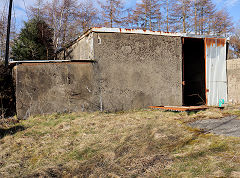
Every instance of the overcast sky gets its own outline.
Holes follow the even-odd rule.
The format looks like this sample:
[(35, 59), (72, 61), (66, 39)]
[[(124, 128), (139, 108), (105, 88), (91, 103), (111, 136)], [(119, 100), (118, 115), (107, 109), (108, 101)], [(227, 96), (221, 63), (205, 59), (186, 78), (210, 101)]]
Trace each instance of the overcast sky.
[[(13, 13), (13, 18), (15, 18), (17, 22), (17, 28), (19, 29), (23, 25), (23, 21), (26, 21), (27, 19), (27, 15), (24, 8), (34, 4), (35, 0), (13, 0), (13, 4), (14, 8)], [(231, 16), (232, 16), (235, 23), (240, 21), (240, 0), (213, 0), (213, 1), (217, 6), (218, 9), (224, 8), (228, 10)], [(8, 4), (9, 0), (0, 0), (0, 9), (1, 9), (8, 6)], [(136, 2), (140, 1), (142, 0), (124, 0), (127, 4), (127, 6), (132, 6), (136, 4)], [(78, 0), (80, 1), (82, 0)], [(96, 5), (97, 7), (97, 4)]]

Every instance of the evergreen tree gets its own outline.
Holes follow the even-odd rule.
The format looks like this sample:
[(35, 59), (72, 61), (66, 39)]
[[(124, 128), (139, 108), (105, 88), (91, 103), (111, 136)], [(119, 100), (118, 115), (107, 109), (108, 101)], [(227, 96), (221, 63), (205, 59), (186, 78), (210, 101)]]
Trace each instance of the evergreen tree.
[(49, 60), (53, 59), (54, 55), (53, 42), (52, 37), (53, 39), (53, 31), (46, 22), (42, 20), (39, 18), (33, 18), (33, 19), (29, 21), (24, 23), (24, 28), (22, 28), (20, 33), (18, 37), (14, 42), (14, 44), (12, 48), (12, 51), (13, 59), (18, 61), (19, 60)]

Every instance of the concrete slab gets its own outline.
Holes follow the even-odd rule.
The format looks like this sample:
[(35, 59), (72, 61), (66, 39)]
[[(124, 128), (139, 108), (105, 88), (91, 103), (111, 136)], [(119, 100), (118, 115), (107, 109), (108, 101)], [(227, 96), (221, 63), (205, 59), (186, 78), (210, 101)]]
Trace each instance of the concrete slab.
[(239, 117), (234, 115), (232, 116), (230, 116), (219, 119), (215, 119), (201, 120), (188, 124), (192, 127), (195, 128), (203, 129), (206, 133), (213, 133), (218, 135), (222, 135), (231, 136), (240, 137), (240, 120), (235, 118)]

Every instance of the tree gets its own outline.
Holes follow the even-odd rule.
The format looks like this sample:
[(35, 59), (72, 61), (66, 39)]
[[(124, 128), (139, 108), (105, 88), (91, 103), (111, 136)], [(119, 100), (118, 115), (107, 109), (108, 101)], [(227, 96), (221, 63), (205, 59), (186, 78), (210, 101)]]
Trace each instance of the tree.
[(160, 4), (158, 0), (142, 0), (141, 2), (136, 4), (136, 8), (133, 13), (133, 18), (138, 28), (153, 30), (160, 30), (161, 28), (161, 19)]
[(0, 11), (0, 59), (1, 61), (4, 57), (5, 53), (5, 49), (6, 45), (5, 46), (6, 40), (6, 34), (7, 28), (6, 30), (7, 24), (6, 14), (3, 10), (1, 13)]
[(99, 19), (97, 15), (98, 14), (98, 10), (94, 7), (93, 2), (89, 0), (87, 2), (86, 0), (82, 2), (81, 1), (80, 5), (78, 22), (80, 30), (81, 31), (85, 31), (89, 29), (91, 27), (97, 24), (98, 25), (99, 25), (98, 21)]
[[(4, 59), (6, 47), (7, 28), (7, 7), (3, 7), (3, 9), (0, 9), (0, 61)], [(14, 17), (13, 19), (12, 17), (11, 27), (10, 44), (10, 49), (12, 45), (12, 38), (13, 40), (16, 36), (15, 21)]]
[(104, 24), (104, 26), (110, 27), (112, 28), (114, 26), (119, 26), (122, 22), (123, 21), (122, 17), (122, 13), (124, 9), (123, 10), (124, 5), (122, 1), (123, 0), (105, 0), (105, 2), (98, 1), (101, 7), (102, 16)]
[(213, 25), (213, 20), (212, 20), (214, 16), (215, 10), (215, 6), (212, 2), (211, 0), (195, 0), (194, 3), (194, 27), (195, 34), (209, 34), (211, 33), (212, 23)]
[(172, 10), (170, 16), (171, 16), (171, 20), (174, 24), (174, 31), (180, 31), (184, 33), (191, 31), (191, 25), (190, 16), (191, 12), (192, 2), (191, 0), (176, 0), (172, 7)]
[(31, 6), (28, 8), (28, 12), (29, 10), (31, 17), (32, 15), (32, 18), (36, 17), (42, 19), (43, 19), (47, 16), (45, 16), (46, 10), (45, 12), (45, 7), (46, 3), (45, 5), (45, 0), (36, 0), (35, 4), (33, 5), (35, 6)]
[(13, 60), (49, 60), (53, 59), (54, 55), (53, 43), (52, 39), (53, 35), (53, 31), (48, 25), (45, 21), (42, 20), (37, 18), (33, 18), (33, 19), (29, 21), (24, 23), (24, 28), (22, 28), (20, 33), (18, 37), (14, 42), (12, 49)]
[(230, 17), (228, 12), (224, 9), (217, 11), (214, 16), (213, 23), (213, 30), (214, 34), (218, 35), (222, 35), (226, 36), (230, 35), (228, 34), (233, 31), (233, 25), (231, 17)]
[(240, 26), (236, 28), (235, 29), (232, 36), (231, 36), (230, 40), (230, 44), (231, 54), (230, 53), (231, 58), (240, 58)]
[(172, 5), (172, 0), (163, 0), (162, 2), (164, 3), (162, 3), (164, 18), (163, 23), (164, 21), (163, 25), (164, 23), (164, 28), (162, 29), (165, 29), (167, 33), (168, 32), (170, 31), (170, 23), (171, 23), (169, 19), (169, 13), (171, 9)]
[(47, 22), (53, 30), (53, 40), (54, 48), (55, 52), (61, 48), (65, 48), (70, 42), (78, 37), (80, 33), (97, 24), (99, 26), (97, 14), (98, 14), (98, 10), (94, 6), (91, 0), (86, 0), (82, 1), (76, 0), (53, 0), (49, 1), (45, 0), (38, 0), (34, 6), (29, 6), (29, 11), (32, 17), (40, 16), (40, 18)]

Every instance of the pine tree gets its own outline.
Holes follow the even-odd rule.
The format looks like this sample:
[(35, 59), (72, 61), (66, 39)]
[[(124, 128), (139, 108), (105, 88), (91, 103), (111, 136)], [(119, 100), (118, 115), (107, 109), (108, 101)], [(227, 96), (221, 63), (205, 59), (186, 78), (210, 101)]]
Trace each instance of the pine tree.
[(20, 33), (18, 37), (14, 42), (14, 44), (12, 48), (12, 51), (13, 59), (18, 61), (19, 60), (49, 60), (53, 59), (54, 55), (53, 43), (52, 39), (53, 35), (53, 31), (44, 21), (37, 18), (33, 18), (33, 19), (29, 21), (24, 23), (24, 28), (22, 28)]

